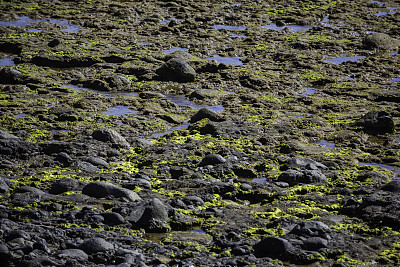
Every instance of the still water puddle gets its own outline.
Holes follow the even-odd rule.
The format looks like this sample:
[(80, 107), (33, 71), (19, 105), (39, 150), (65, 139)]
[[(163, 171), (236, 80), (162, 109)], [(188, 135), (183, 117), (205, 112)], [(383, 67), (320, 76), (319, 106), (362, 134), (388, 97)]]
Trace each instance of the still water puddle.
[(344, 62), (351, 61), (358, 61), (360, 59), (364, 59), (367, 57), (365, 56), (357, 56), (347, 57), (346, 54), (342, 54), (338, 57), (329, 59), (325, 59), (324, 62), (333, 63), (337, 65), (338, 65)]
[(171, 129), (161, 133), (157, 133), (150, 136), (152, 138), (156, 138), (164, 136), (169, 134), (177, 130), (183, 130), (187, 129), (190, 125), (190, 123), (186, 123), (186, 124), (181, 125), (177, 127)]
[(100, 114), (118, 116), (126, 116), (131, 114), (135, 114), (139, 112), (131, 109), (127, 106), (119, 105), (121, 106), (118, 106), (112, 107), (105, 111), (100, 113)]
[(51, 130), (50, 132), (55, 134), (61, 132), (63, 132), (68, 133), (72, 131), (68, 130)]
[(321, 22), (321, 24), (327, 27), (334, 29), (340, 29), (340, 27), (338, 26), (336, 26), (329, 24), (329, 19), (327, 15), (326, 18), (325, 16)]
[(361, 162), (357, 164), (360, 166), (364, 166), (368, 165), (380, 167), (393, 172), (396, 176), (400, 176), (400, 169), (399, 167), (391, 166), (383, 164), (377, 163), (367, 163)]
[(240, 35), (231, 33), (230, 36), (236, 38), (247, 38), (247, 36), (245, 35)]
[(221, 63), (229, 65), (243, 65), (243, 62), (240, 60), (244, 57), (222, 57), (218, 55), (214, 55), (213, 58), (206, 58), (206, 60), (215, 60), (219, 63)]
[(165, 99), (166, 99), (180, 106), (188, 107), (191, 109), (198, 110), (202, 108), (206, 108), (212, 111), (217, 112), (222, 112), (224, 111), (224, 107), (221, 105), (210, 106), (208, 105), (198, 105), (188, 100), (183, 96), (171, 95), (165, 95)]
[(400, 77), (396, 78), (393, 78), (389, 81), (392, 82), (399, 82), (400, 81)]
[(400, 137), (395, 137), (395, 140), (400, 143)]
[(9, 57), (4, 58), (0, 59), (0, 67), (11, 66), (15, 65), (14, 61)]
[(139, 45), (146, 45), (144, 46), (148, 45), (151, 45), (153, 43), (149, 42), (138, 42)]
[[(66, 26), (66, 29), (61, 29), (61, 31), (64, 31), (72, 33), (77, 33), (81, 28), (77, 26), (71, 24), (66, 20), (51, 19), (47, 20), (42, 20), (32, 19), (26, 16), (21, 16), (23, 17), (18, 17), (18, 21), (0, 21), (0, 27), (14, 26), (17, 27), (24, 27), (30, 25), (34, 23), (45, 22), (50, 22), (48, 23), (64, 26)], [(34, 31), (38, 31), (40, 30), (34, 29)]]
[(265, 25), (261, 27), (272, 30), (276, 30), (277, 31), (282, 30), (286, 28), (290, 28), (293, 32), (305, 31), (309, 30), (313, 28), (313, 26), (309, 26), (293, 25), (278, 26), (275, 24), (268, 24), (270, 25)]
[(325, 140), (321, 140), (320, 142), (316, 142), (315, 144), (319, 145), (332, 149), (339, 149), (341, 148), (332, 143)]
[(17, 114), (19, 115), (15, 115), (15, 117), (19, 118), (23, 118), (29, 116), (28, 114)]
[(299, 95), (302, 95), (300, 96), (308, 97), (314, 94), (315, 94), (315, 93), (317, 89), (315, 88), (303, 88), (307, 90), (303, 93)]
[(256, 178), (252, 180), (252, 182), (261, 183), (266, 183), (267, 182), (267, 178), (265, 177), (261, 177), (263, 178)]
[(179, 51), (186, 51), (190, 50), (187, 48), (175, 47), (168, 50), (165, 50), (164, 53), (167, 54), (174, 53), (172, 52)]
[(202, 228), (198, 228), (198, 229), (191, 230), (191, 232), (201, 233), (206, 234), (206, 233)]
[(213, 25), (213, 29), (214, 28), (218, 30), (222, 29), (233, 30), (245, 30), (248, 28), (245, 26), (237, 26), (221, 25)]

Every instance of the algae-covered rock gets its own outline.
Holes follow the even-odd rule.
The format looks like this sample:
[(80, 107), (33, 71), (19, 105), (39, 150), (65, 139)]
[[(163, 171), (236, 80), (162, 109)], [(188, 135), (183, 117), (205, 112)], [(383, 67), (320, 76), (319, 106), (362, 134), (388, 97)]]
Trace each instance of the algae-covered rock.
[(141, 199), (134, 191), (116, 186), (110, 183), (102, 182), (92, 182), (88, 184), (82, 189), (82, 193), (92, 197), (99, 198), (110, 197), (121, 198), (125, 198), (133, 202), (138, 201), (142, 200)]
[(156, 72), (160, 77), (163, 80), (167, 80), (179, 82), (193, 82), (195, 79), (196, 73), (195, 71), (187, 62), (180, 58), (172, 58), (162, 65)]
[(120, 147), (126, 148), (129, 147), (129, 143), (125, 140), (126, 139), (119, 134), (119, 133), (112, 129), (101, 128), (101, 129), (96, 130), (92, 133), (92, 137), (97, 140), (105, 142), (109, 142), (113, 145)]

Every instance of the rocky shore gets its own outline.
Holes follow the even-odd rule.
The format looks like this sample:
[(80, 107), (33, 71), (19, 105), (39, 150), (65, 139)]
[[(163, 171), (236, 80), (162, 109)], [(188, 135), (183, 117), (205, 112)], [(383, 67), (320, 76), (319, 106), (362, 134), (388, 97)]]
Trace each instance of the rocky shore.
[(119, 266), (400, 266), (400, 60), (400, 1), (249, 1), (184, 1), (129, 1), (125, 0), (47, 1), (0, 1), (0, 207), (0, 266)]

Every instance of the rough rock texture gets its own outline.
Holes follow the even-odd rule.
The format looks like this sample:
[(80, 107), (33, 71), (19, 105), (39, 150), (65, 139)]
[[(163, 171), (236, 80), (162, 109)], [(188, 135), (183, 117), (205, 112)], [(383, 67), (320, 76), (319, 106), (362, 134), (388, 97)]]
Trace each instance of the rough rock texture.
[(109, 183), (103, 182), (90, 182), (92, 183), (88, 183), (82, 190), (82, 193), (92, 197), (99, 198), (110, 197), (121, 198), (125, 198), (129, 200), (134, 202), (136, 201), (140, 201), (141, 199), (136, 193), (128, 189), (122, 188)]
[(161, 79), (169, 81), (184, 82), (193, 82), (195, 79), (196, 73), (194, 69), (185, 61), (181, 58), (173, 58), (169, 60), (164, 64), (156, 71), (158, 75), (159, 75)]

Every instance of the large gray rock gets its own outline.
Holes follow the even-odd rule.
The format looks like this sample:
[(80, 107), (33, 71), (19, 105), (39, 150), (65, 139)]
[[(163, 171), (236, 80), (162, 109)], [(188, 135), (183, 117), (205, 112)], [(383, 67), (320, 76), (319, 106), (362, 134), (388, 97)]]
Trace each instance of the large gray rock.
[(107, 182), (92, 182), (88, 184), (82, 189), (82, 193), (91, 197), (100, 198), (108, 197), (110, 196), (118, 198), (125, 198), (129, 200), (134, 202), (136, 201), (140, 201), (141, 199), (135, 192), (128, 189), (119, 187)]
[(226, 159), (221, 156), (222, 155), (216, 154), (210, 154), (206, 156), (205, 156), (199, 164), (200, 167), (210, 165), (216, 165), (221, 164), (226, 162)]
[(224, 119), (217, 113), (212, 111), (205, 108), (202, 108), (195, 114), (191, 117), (190, 122), (193, 123), (194, 123), (203, 119), (207, 118), (212, 121), (223, 121)]
[(326, 169), (328, 168), (324, 165), (311, 159), (303, 157), (295, 157), (287, 160), (287, 165), (291, 168), (304, 168), (307, 166), (315, 167), (319, 169)]
[(266, 257), (277, 258), (283, 260), (287, 260), (291, 258), (295, 253), (295, 249), (289, 241), (285, 239), (277, 237), (268, 237), (264, 239), (257, 243), (253, 246), (256, 257)]
[(363, 41), (364, 46), (368, 49), (394, 49), (398, 47), (400, 43), (400, 41), (389, 36), (389, 35), (382, 33), (371, 33), (364, 38)]
[(173, 58), (164, 63), (158, 70), (157, 68), (156, 72), (160, 77), (162, 80), (166, 80), (180, 82), (193, 82), (195, 79), (196, 73), (195, 71), (187, 62), (180, 58)]
[(169, 228), (165, 225), (168, 220), (168, 213), (166, 208), (164, 204), (158, 198), (154, 198), (149, 201), (143, 202), (134, 207), (129, 215), (128, 220), (138, 228), (143, 228), (149, 232), (162, 232)]
[(390, 133), (394, 133), (394, 123), (391, 114), (385, 111), (371, 111), (366, 114), (360, 119), (356, 122), (356, 125), (363, 127), (363, 130), (367, 133), (374, 135)]
[(74, 179), (70, 178), (63, 178), (59, 180), (58, 180), (52, 184), (52, 185), (49, 191), (52, 194), (61, 194), (65, 192), (73, 191), (77, 191), (81, 189), (83, 185), (80, 184), (80, 182)]
[(129, 143), (120, 134), (114, 130), (105, 128), (101, 128), (101, 129), (96, 130), (92, 133), (92, 137), (97, 140), (105, 142), (109, 142), (114, 145), (118, 147), (128, 148), (129, 147)]
[(297, 236), (308, 237), (315, 237), (328, 238), (328, 236), (331, 231), (331, 230), (327, 225), (322, 222), (318, 221), (304, 221), (295, 226), (291, 231), (290, 234), (293, 234)]
[(4, 67), (4, 68), (0, 70), (0, 83), (7, 84), (14, 84), (20, 82), (23, 76), (21, 72), (17, 70), (10, 67)]
[(301, 183), (308, 184), (323, 183), (327, 182), (327, 179), (325, 175), (318, 170), (296, 170), (290, 169), (279, 175), (278, 180), (279, 181), (288, 183), (291, 186)]
[(101, 238), (95, 237), (97, 238), (93, 238), (89, 239), (83, 243), (79, 246), (79, 249), (83, 250), (84, 252), (88, 254), (92, 254), (100, 252), (104, 252), (115, 249), (114, 248), (114, 245)]
[(88, 256), (83, 250), (77, 249), (65, 249), (67, 250), (63, 250), (56, 253), (57, 257), (64, 259), (71, 259), (79, 261), (84, 261), (88, 260)]

